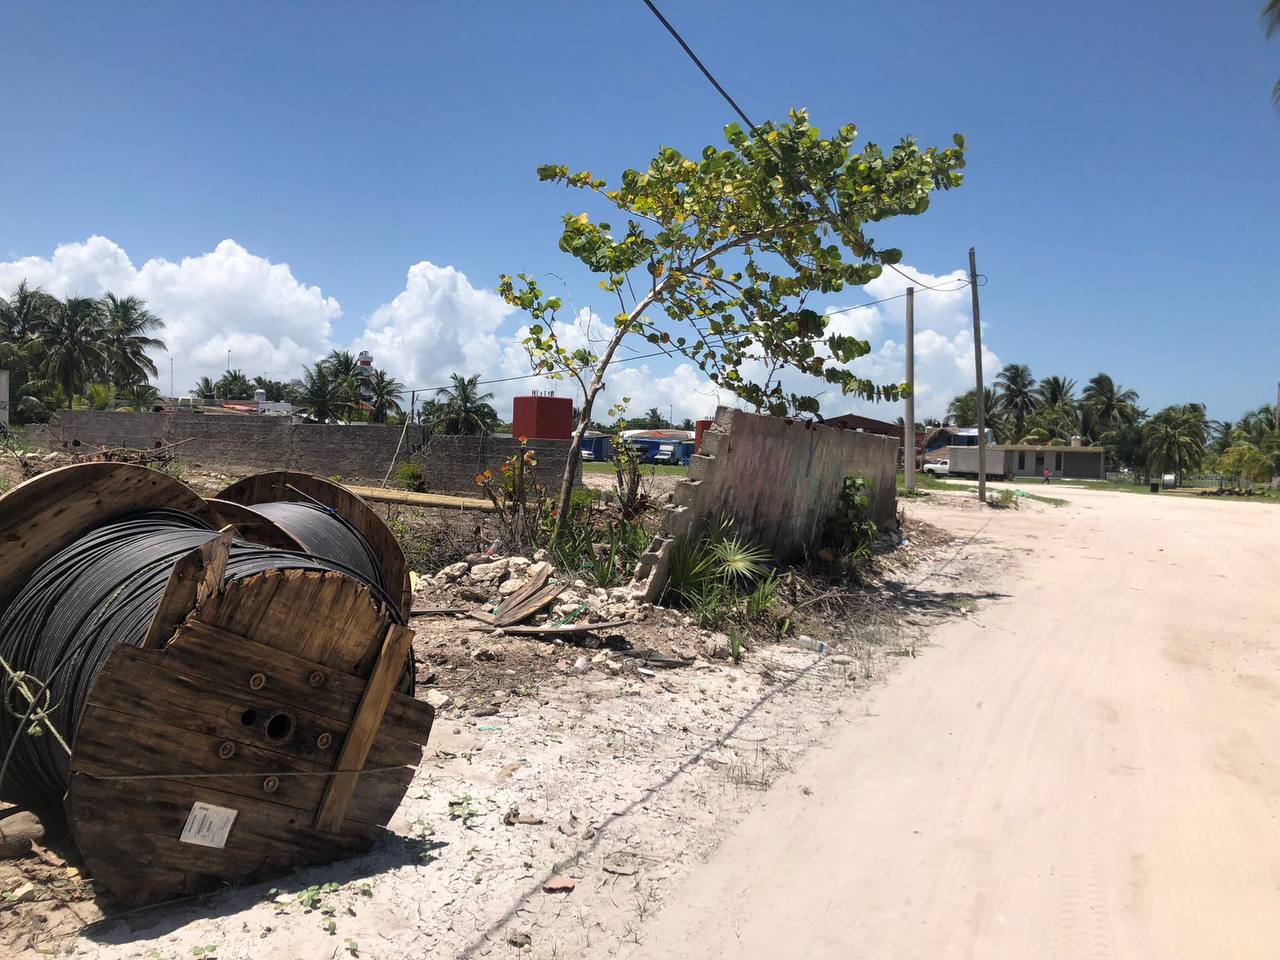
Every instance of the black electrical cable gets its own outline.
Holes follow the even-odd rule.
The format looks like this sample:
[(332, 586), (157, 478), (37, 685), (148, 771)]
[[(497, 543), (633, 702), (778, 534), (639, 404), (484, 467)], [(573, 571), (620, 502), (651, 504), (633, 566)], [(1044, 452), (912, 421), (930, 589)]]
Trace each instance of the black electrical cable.
[(382, 568), (377, 556), (362, 535), (344, 519), (326, 507), (304, 502), (271, 502), (251, 505), (251, 509), (269, 518), (300, 542), (310, 554), (339, 562), (361, 573), (366, 582), (374, 583), (386, 592), (387, 586)]
[[(99, 672), (117, 645), (142, 643), (177, 560), (218, 535), (195, 516), (172, 510), (150, 510), (105, 523), (58, 552), (35, 571), (0, 619), (0, 653), (13, 669), (27, 676), (23, 683), (35, 699), (29, 703), (13, 678), (5, 675), (0, 706), (0, 790), (8, 782), (24, 796), (57, 801), (67, 789), (70, 760), (59, 741), (31, 721), (40, 712), (69, 742), (74, 738), (85, 703)], [(376, 581), (382, 579), (340, 559), (232, 542), (225, 579), (234, 580), (272, 569), (297, 569), (340, 572), (368, 583), (394, 623), (404, 623), (398, 605)], [(411, 657), (402, 686), (412, 690), (413, 668)]]

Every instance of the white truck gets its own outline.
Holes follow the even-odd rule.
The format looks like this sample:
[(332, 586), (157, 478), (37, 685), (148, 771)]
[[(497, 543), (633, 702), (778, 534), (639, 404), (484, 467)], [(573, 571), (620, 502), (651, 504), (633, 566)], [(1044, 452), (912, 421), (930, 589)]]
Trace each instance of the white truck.
[[(947, 450), (948, 473), (952, 476), (968, 477), (976, 479), (978, 475), (978, 458), (979, 448), (975, 446), (949, 446)], [(997, 445), (989, 445), (986, 449), (985, 466), (986, 479), (991, 480), (1005, 479), (1005, 452)]]

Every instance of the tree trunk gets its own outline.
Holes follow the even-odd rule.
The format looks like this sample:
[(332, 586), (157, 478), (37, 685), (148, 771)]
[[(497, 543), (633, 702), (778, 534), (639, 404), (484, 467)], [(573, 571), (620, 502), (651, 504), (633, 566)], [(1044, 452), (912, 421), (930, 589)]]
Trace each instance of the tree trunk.
[(665, 278), (631, 310), (626, 321), (617, 327), (604, 352), (597, 363), (595, 373), (585, 393), (578, 423), (573, 433), (560, 488), (556, 518), (551, 540), (553, 544), (559, 541), (570, 506), (573, 482), (579, 461), (582, 440), (591, 418), (594, 401), (603, 388), (605, 373), (617, 349), (627, 334), (631, 332), (633, 323), (657, 300), (666, 283)]

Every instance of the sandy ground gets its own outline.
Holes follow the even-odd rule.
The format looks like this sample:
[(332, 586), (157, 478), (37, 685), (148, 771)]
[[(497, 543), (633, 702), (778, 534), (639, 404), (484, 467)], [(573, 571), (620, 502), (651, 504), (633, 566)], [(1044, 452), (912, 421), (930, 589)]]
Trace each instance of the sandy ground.
[[(611, 957), (640, 942), (643, 927), (685, 876), (710, 858), (719, 843), (847, 712), (860, 710), (861, 697), (895, 669), (912, 672), (915, 652), (939, 623), (969, 614), (984, 594), (967, 579), (994, 575), (972, 566), (963, 543), (920, 533), (919, 542), (894, 553), (900, 620), (849, 624), (824, 650), (770, 642), (748, 650), (741, 665), (707, 660), (676, 670), (609, 672), (609, 651), (560, 649), (561, 679), (552, 683), (509, 656), (485, 664), (510, 676), (496, 715), (446, 712), (436, 723), (424, 762), (391, 826), (396, 835), (363, 858), (97, 924), (76, 940), (49, 945), (83, 956), (157, 960), (198, 957), (227, 960), (437, 957)], [(953, 500), (945, 515), (979, 515), (977, 505)], [(440, 671), (437, 687), (448, 689), (455, 671)]]
[[(971, 551), (1022, 555), (1015, 572), (1001, 583), (1006, 597), (934, 632), (935, 646), (871, 694), (866, 710), (852, 713), (741, 822), (713, 857), (675, 888), (628, 957), (909, 958), (1276, 957), (1280, 952), (1280, 722), (1280, 589), (1280, 509), (1273, 506), (1058, 489), (1050, 492), (1071, 502), (1058, 510), (955, 513), (945, 523), (976, 536)], [(907, 509), (930, 517), (940, 508), (937, 496)]]

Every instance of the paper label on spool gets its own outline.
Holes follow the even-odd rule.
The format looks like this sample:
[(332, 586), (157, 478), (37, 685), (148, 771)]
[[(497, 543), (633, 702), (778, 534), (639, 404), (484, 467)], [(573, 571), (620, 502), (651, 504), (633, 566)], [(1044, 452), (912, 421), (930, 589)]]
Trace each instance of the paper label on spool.
[(238, 813), (235, 809), (199, 802), (194, 802), (180, 837), (181, 842), (213, 848), (224, 848), (231, 829)]

